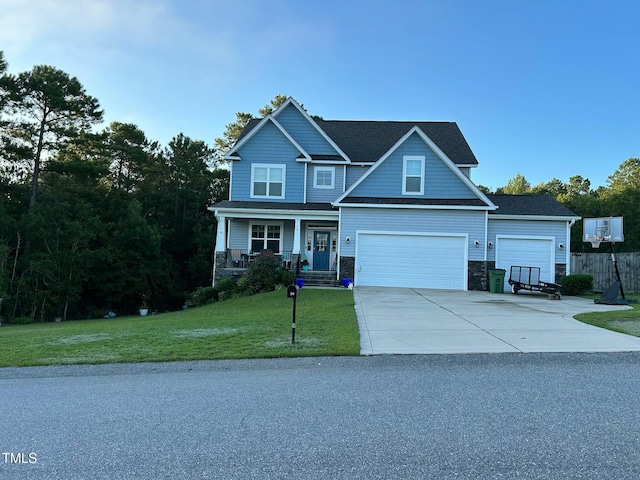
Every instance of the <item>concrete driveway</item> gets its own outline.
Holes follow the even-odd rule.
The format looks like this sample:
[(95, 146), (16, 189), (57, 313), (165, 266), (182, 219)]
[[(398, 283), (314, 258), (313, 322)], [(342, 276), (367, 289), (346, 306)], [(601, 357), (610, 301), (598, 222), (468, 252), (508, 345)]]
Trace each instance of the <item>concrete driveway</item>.
[(599, 305), (590, 300), (573, 297), (564, 297), (560, 300), (549, 300), (547, 295), (527, 292), (496, 294), (486, 292), (370, 287), (358, 287), (354, 290), (355, 304), (361, 339), (361, 354), (435, 354), (525, 352), (605, 352), (640, 351), (640, 338), (617, 333), (582, 323), (572, 318), (577, 313), (624, 309), (630, 307)]

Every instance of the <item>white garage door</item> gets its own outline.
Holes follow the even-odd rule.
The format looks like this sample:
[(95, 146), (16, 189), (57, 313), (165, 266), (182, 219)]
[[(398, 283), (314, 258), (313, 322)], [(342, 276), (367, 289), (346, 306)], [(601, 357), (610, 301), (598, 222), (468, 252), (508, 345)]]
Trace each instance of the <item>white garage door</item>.
[(362, 286), (384, 286), (465, 290), (467, 285), (466, 237), (452, 236), (428, 236), (385, 233), (386, 234), (361, 233), (357, 235), (355, 284)]
[(498, 237), (496, 241), (496, 268), (506, 269), (505, 282), (505, 292), (511, 289), (508, 280), (511, 266), (527, 266), (540, 267), (540, 281), (555, 282), (555, 268), (554, 239), (550, 238), (538, 238), (540, 239)]

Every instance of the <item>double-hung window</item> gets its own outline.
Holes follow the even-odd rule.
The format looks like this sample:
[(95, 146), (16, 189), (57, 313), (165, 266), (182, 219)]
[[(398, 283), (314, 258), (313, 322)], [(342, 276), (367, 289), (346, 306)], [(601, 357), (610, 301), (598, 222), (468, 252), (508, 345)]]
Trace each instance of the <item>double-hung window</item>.
[(285, 189), (285, 185), (286, 169), (285, 165), (259, 164), (252, 164), (252, 183), (251, 198), (265, 198), (284, 199)]
[(282, 229), (280, 224), (252, 224), (251, 227), (250, 250), (255, 253), (259, 253), (261, 250), (268, 249), (275, 253), (279, 253), (281, 250), (281, 231)]
[(335, 167), (322, 167), (316, 166), (314, 169), (314, 188), (327, 189), (333, 189), (335, 184), (334, 180), (335, 176)]
[(425, 156), (407, 156), (409, 155), (403, 157), (403, 182), (402, 191), (403, 195), (420, 195), (424, 194), (424, 180), (425, 160)]

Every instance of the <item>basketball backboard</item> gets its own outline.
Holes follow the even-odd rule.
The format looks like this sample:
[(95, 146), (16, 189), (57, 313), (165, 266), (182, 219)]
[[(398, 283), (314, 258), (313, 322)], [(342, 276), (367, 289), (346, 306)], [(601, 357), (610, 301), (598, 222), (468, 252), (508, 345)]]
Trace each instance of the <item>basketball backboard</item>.
[(624, 241), (623, 226), (623, 217), (603, 217), (599, 218), (587, 218), (583, 219), (583, 241), (593, 243), (595, 239), (601, 242), (619, 243)]

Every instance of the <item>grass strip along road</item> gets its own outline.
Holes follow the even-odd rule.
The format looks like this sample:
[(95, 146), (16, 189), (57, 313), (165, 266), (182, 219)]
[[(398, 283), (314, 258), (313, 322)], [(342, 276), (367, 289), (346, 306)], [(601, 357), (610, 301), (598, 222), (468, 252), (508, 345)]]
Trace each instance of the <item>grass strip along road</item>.
[(192, 309), (143, 317), (133, 316), (118, 318), (0, 327), (0, 367), (83, 364), (151, 362), (228, 359), (352, 355), (359, 355), (359, 335), (352, 292), (348, 290), (301, 289), (297, 302), (297, 329), (295, 345), (291, 345), (292, 303), (284, 290), (247, 297), (237, 298)]

